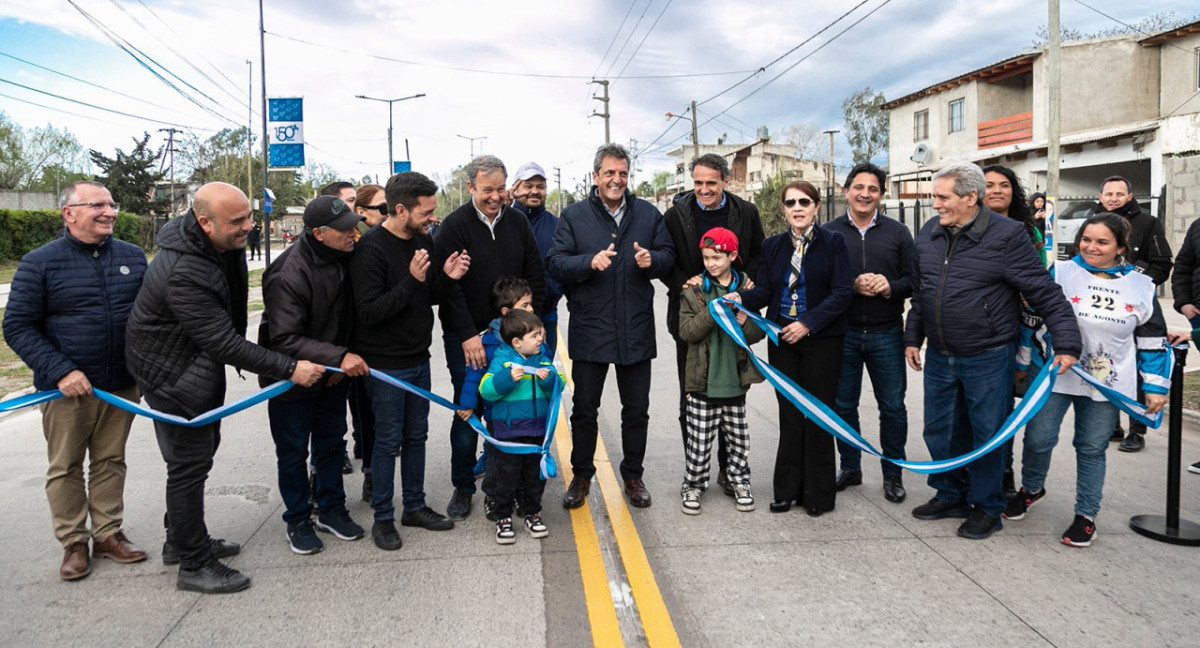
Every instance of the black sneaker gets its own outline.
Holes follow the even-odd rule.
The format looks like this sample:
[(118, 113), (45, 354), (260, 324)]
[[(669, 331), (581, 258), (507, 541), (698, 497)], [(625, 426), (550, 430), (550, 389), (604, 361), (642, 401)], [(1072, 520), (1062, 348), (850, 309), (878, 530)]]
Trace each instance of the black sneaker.
[(361, 539), (365, 534), (364, 529), (352, 520), (345, 508), (339, 508), (334, 510), (320, 513), (315, 524), (318, 530), (330, 533), (342, 540), (351, 541)]
[(1124, 440), (1125, 435), (1125, 431), (1122, 426), (1118, 423), (1114, 429), (1113, 433), (1110, 438), (1110, 442), (1120, 442)]
[(447, 516), (452, 520), (464, 520), (470, 513), (473, 494), (465, 492), (456, 488), (447, 507)]
[(516, 536), (511, 518), (504, 518), (496, 521), (496, 526), (495, 539), (497, 544), (506, 545), (516, 543)]
[(371, 503), (373, 496), (373, 480), (371, 472), (364, 473), (361, 498), (365, 502), (369, 504)]
[(1125, 452), (1138, 452), (1145, 448), (1144, 436), (1131, 431), (1119, 445), (1118, 450)]
[(1036, 502), (1045, 497), (1046, 493), (1045, 487), (1041, 489), (1036, 493), (1030, 493), (1022, 487), (1015, 496), (1009, 499), (1005, 511), (1001, 514), (1005, 519), (1012, 520), (1020, 520), (1024, 518), (1028, 510)]
[(402, 545), (402, 541), (394, 524), (394, 520), (384, 520), (380, 521), (375, 521), (372, 528), (372, 537), (377, 547), (384, 550), (391, 551), (400, 549)]
[(1070, 546), (1082, 548), (1090, 546), (1097, 533), (1094, 520), (1082, 515), (1076, 514), (1072, 524), (1063, 535), (1061, 539), (1062, 543)]
[[(241, 546), (237, 543), (221, 539), (209, 538), (213, 554), (215, 558), (219, 559), (231, 557), (239, 554)], [(176, 565), (180, 563), (180, 555), (177, 546), (169, 541), (163, 543), (162, 552), (162, 563), (167, 566)]]
[(177, 578), (177, 589), (212, 594), (237, 592), (248, 588), (251, 584), (250, 578), (214, 559), (197, 570), (180, 569)]
[(539, 514), (531, 514), (524, 517), (524, 525), (532, 538), (539, 539), (547, 537), (549, 532), (547, 527)]
[(454, 521), (438, 513), (426, 505), (425, 507), (415, 511), (406, 511), (402, 514), (400, 522), (402, 526), (413, 527), (421, 527), (433, 531), (442, 531), (449, 530), (454, 528)]
[(320, 552), (323, 548), (323, 544), (316, 534), (311, 520), (307, 519), (287, 524), (286, 534), (292, 551), (297, 554), (308, 555)]
[(497, 521), (496, 510), (496, 504), (494, 496), (484, 494), (483, 505), (486, 519), (493, 522)]
[(717, 477), (717, 484), (725, 495), (731, 497), (735, 497), (735, 486), (729, 478), (726, 470), (719, 470)]
[(948, 502), (935, 498), (928, 502), (913, 509), (912, 514), (916, 518), (924, 520), (935, 520), (947, 518), (964, 518), (968, 517), (970, 510), (967, 504), (960, 502)]
[(961, 537), (978, 540), (989, 538), (993, 533), (1002, 529), (1003, 524), (999, 516), (990, 516), (976, 508), (972, 510), (968, 518), (958, 529), (957, 534)]

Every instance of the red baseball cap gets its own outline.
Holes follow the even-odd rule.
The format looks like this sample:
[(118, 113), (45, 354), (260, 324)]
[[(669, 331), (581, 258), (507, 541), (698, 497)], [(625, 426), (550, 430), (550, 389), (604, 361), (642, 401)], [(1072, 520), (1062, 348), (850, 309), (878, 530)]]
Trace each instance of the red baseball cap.
[(731, 230), (721, 227), (717, 227), (709, 230), (700, 237), (700, 249), (710, 248), (718, 251), (729, 252), (738, 252), (738, 241), (737, 237)]

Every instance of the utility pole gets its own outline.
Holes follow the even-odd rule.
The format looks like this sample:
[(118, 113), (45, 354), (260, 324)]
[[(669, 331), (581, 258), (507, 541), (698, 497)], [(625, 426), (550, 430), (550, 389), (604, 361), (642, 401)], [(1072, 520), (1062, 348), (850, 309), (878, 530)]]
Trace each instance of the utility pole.
[(694, 154), (693, 160), (698, 159), (700, 155), (698, 137), (697, 112), (696, 101), (692, 100), (690, 105), (691, 123), (691, 135), (693, 144)]
[[(1047, 84), (1048, 100), (1047, 135), (1048, 139), (1047, 154), (1047, 178), (1046, 201), (1053, 205), (1057, 200), (1060, 165), (1060, 141), (1061, 97), (1059, 89), (1060, 83), (1060, 45), (1059, 0), (1048, 0), (1048, 44), (1047, 59), (1048, 75)], [(1053, 246), (1057, 249), (1057, 242), (1052, 240), (1056, 221), (1056, 209), (1052, 207), (1046, 222)], [(1052, 266), (1057, 258), (1056, 249), (1046, 255)]]
[(609, 80), (593, 80), (589, 83), (601, 85), (603, 90), (603, 96), (597, 96), (593, 95), (593, 99), (603, 102), (604, 106), (604, 113), (599, 113), (593, 112), (592, 116), (603, 118), (605, 127), (605, 144), (611, 143), (610, 132), (609, 89)]
[[(474, 159), (475, 155), (474, 150), (474, 141), (487, 139), (487, 136), (472, 137), (464, 136), (466, 135), (456, 134), (457, 137), (465, 139), (469, 141), (470, 145), (470, 155), (469, 159)], [(482, 154), (482, 143), (481, 145), (480, 154)]]
[(830, 149), (830, 156), (828, 169), (827, 192), (827, 220), (831, 221), (833, 218), (833, 190), (835, 179), (834, 161), (835, 151), (835, 142), (834, 135), (841, 131), (836, 129), (830, 129), (823, 132), (829, 135)]
[(561, 173), (561, 168), (557, 167), (552, 167), (555, 171), (557, 188), (558, 193), (557, 196), (557, 212), (555, 213), (561, 214), (562, 210), (562, 196)]
[(252, 73), (252, 63), (248, 58), (245, 61), (248, 67), (248, 118), (246, 135), (247, 143), (247, 185), (246, 194), (249, 199), (253, 200), (252, 159)]
[(263, 193), (261, 197), (264, 217), (264, 239), (265, 263), (269, 265), (272, 259), (271, 254), (271, 222), (270, 214), (265, 208), (265, 201), (267, 194), (269, 166), (269, 145), (268, 114), (265, 63), (265, 29), (263, 5), (263, 0), (259, 0), (260, 62), (261, 87), (262, 143), (263, 167)]
[[(363, 95), (356, 95), (356, 98), (375, 101), (383, 102), (388, 104), (389, 119), (388, 134), (388, 170), (389, 178), (394, 172), (393, 135), (393, 113), (392, 108), (394, 103), (411, 99), (420, 98), (426, 96), (424, 93), (414, 95), (400, 98), (390, 99), (384, 99), (371, 97)], [(407, 143), (406, 145), (406, 156), (407, 154)]]
[(173, 128), (167, 128), (159, 129), (159, 132), (166, 132), (168, 136), (167, 151), (169, 156), (171, 191), (171, 204), (168, 219), (175, 214), (175, 193), (174, 170), (173, 157), (174, 151), (173, 142), (174, 134), (183, 132), (180, 129)]

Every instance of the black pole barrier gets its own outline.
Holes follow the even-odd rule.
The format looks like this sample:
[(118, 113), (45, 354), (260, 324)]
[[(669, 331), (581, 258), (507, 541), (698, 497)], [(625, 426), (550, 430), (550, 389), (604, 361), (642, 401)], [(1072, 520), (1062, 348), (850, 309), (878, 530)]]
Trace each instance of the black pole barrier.
[(1181, 447), (1184, 368), (1188, 348), (1185, 344), (1175, 348), (1175, 358), (1169, 400), (1168, 427), (1168, 459), (1166, 515), (1136, 515), (1131, 518), (1129, 524), (1132, 530), (1144, 536), (1167, 543), (1190, 546), (1200, 546), (1200, 525), (1186, 520), (1179, 520), (1182, 452)]

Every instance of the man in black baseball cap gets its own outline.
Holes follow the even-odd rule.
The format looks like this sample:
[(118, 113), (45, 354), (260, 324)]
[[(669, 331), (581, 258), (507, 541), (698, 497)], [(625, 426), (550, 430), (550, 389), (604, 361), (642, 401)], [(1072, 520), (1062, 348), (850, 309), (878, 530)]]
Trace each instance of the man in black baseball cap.
[[(341, 198), (320, 195), (306, 206), (303, 219), (305, 228), (298, 245), (291, 246), (268, 267), (263, 278), (264, 313), (259, 331), (260, 345), (322, 365), (339, 367), (346, 376), (364, 376), (370, 371), (364, 359), (348, 350), (355, 318), (347, 267), (355, 245), (355, 226), (361, 218)], [(331, 373), (311, 387), (296, 387), (268, 402), (269, 421), (278, 459), (278, 482), (285, 509), (283, 515), (291, 551), (304, 555), (322, 551), (323, 545), (314, 530), (327, 532), (342, 540), (358, 540), (365, 531), (351, 519), (346, 508), (341, 463), (345, 450), (347, 383), (341, 374)], [(306, 464), (311, 444), (316, 478), (316, 502), (319, 512), (314, 525)]]

